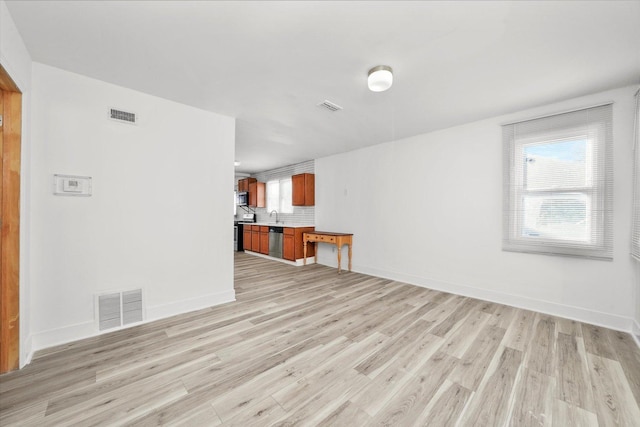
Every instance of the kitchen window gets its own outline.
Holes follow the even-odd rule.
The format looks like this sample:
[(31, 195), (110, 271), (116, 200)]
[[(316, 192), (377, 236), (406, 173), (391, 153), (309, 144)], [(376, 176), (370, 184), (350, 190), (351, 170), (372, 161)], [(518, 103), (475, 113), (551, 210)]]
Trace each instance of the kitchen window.
[(505, 125), (503, 129), (504, 163), (504, 211), (503, 250), (513, 251), (612, 259), (612, 136), (611, 104)]
[(275, 209), (279, 213), (293, 213), (292, 198), (292, 181), (290, 177), (285, 179), (268, 181), (266, 190), (267, 192), (267, 211), (270, 212)]

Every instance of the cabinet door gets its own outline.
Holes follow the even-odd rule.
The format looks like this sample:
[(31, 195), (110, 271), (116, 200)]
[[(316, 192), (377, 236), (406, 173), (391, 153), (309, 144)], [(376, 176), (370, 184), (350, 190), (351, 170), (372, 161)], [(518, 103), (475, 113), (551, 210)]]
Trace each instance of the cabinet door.
[(256, 185), (256, 207), (265, 208), (266, 206), (266, 184), (263, 182), (257, 182)]
[(251, 250), (251, 230), (250, 226), (245, 226), (243, 230), (243, 249), (250, 250)]
[(267, 255), (269, 254), (269, 235), (268, 231), (266, 232), (262, 231), (259, 233), (260, 237), (260, 253)]
[(260, 252), (260, 233), (257, 226), (252, 226), (253, 230), (251, 234), (252, 234), (251, 243), (251, 250), (255, 252)]
[(245, 178), (238, 181), (238, 191), (241, 192), (248, 192), (249, 190), (249, 184), (254, 182), (258, 182), (256, 178)]
[(250, 183), (248, 186), (248, 205), (251, 207), (256, 207), (257, 205), (257, 183), (253, 182), (255, 183)]
[(305, 200), (304, 187), (304, 177), (301, 173), (300, 175), (292, 175), (292, 206), (300, 206), (304, 205)]
[(315, 175), (313, 174), (303, 173), (305, 174), (292, 175), (292, 206), (313, 206), (315, 203)]
[(265, 183), (261, 182), (253, 182), (248, 184), (248, 205), (251, 207), (258, 207), (262, 208), (266, 207), (265, 187), (266, 187)]
[(294, 234), (283, 234), (283, 258), (291, 261), (295, 261), (295, 239)]

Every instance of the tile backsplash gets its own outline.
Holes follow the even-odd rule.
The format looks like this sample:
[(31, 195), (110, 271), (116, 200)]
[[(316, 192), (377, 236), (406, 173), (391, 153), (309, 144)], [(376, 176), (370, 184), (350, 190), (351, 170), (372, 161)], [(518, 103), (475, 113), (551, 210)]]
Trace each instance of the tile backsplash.
[[(280, 179), (288, 178), (294, 175), (302, 173), (315, 173), (315, 160), (308, 161), (271, 170), (265, 171), (250, 175), (255, 178), (260, 182), (267, 182)], [(278, 219), (286, 223), (315, 225), (315, 206), (293, 206), (293, 213), (278, 213)], [(251, 208), (256, 214), (256, 222), (274, 222), (275, 218), (269, 217), (269, 213), (266, 208)], [(237, 209), (236, 219), (239, 219), (245, 211), (241, 208)]]

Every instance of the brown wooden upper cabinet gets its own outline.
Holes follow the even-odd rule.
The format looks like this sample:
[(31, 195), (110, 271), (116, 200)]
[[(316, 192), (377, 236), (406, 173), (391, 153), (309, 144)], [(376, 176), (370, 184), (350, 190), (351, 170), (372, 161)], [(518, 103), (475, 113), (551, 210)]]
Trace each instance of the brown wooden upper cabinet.
[(266, 207), (265, 183), (261, 182), (251, 182), (249, 184), (248, 195), (249, 193), (248, 202), (249, 207), (258, 207), (262, 208)]
[(303, 173), (303, 174), (293, 175), (292, 178), (292, 206), (315, 206), (315, 174)]
[(245, 178), (238, 181), (238, 192), (248, 192), (250, 183), (254, 183), (257, 182), (257, 178)]

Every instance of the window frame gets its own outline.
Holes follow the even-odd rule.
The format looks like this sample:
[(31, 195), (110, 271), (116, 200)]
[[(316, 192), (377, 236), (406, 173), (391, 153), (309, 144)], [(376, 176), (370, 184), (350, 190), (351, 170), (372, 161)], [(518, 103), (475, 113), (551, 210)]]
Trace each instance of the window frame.
[[(564, 124), (540, 130), (518, 133), (513, 127), (519, 123), (503, 125), (504, 173), (504, 206), (503, 251), (535, 253), (572, 256), (612, 260), (612, 227), (611, 223), (612, 207), (612, 175), (611, 166), (612, 144), (610, 132), (611, 126), (611, 114), (609, 110), (608, 120), (596, 120), (576, 125), (571, 118)], [(543, 189), (526, 189), (526, 147), (557, 142), (586, 140), (588, 145), (585, 169), (585, 186), (565, 186)], [(525, 232), (526, 225), (526, 211), (524, 207), (526, 198), (540, 196), (571, 198), (583, 194), (586, 202), (587, 239), (558, 238), (529, 235)], [(569, 112), (531, 120), (542, 120), (573, 113)], [(518, 161), (522, 162), (521, 168), (515, 167)], [(611, 106), (610, 103), (592, 108)], [(577, 112), (590, 109), (582, 109)]]
[(630, 253), (633, 259), (640, 262), (640, 88), (635, 94), (635, 98), (633, 148), (634, 165), (633, 170), (633, 196), (631, 242), (631, 248)]

